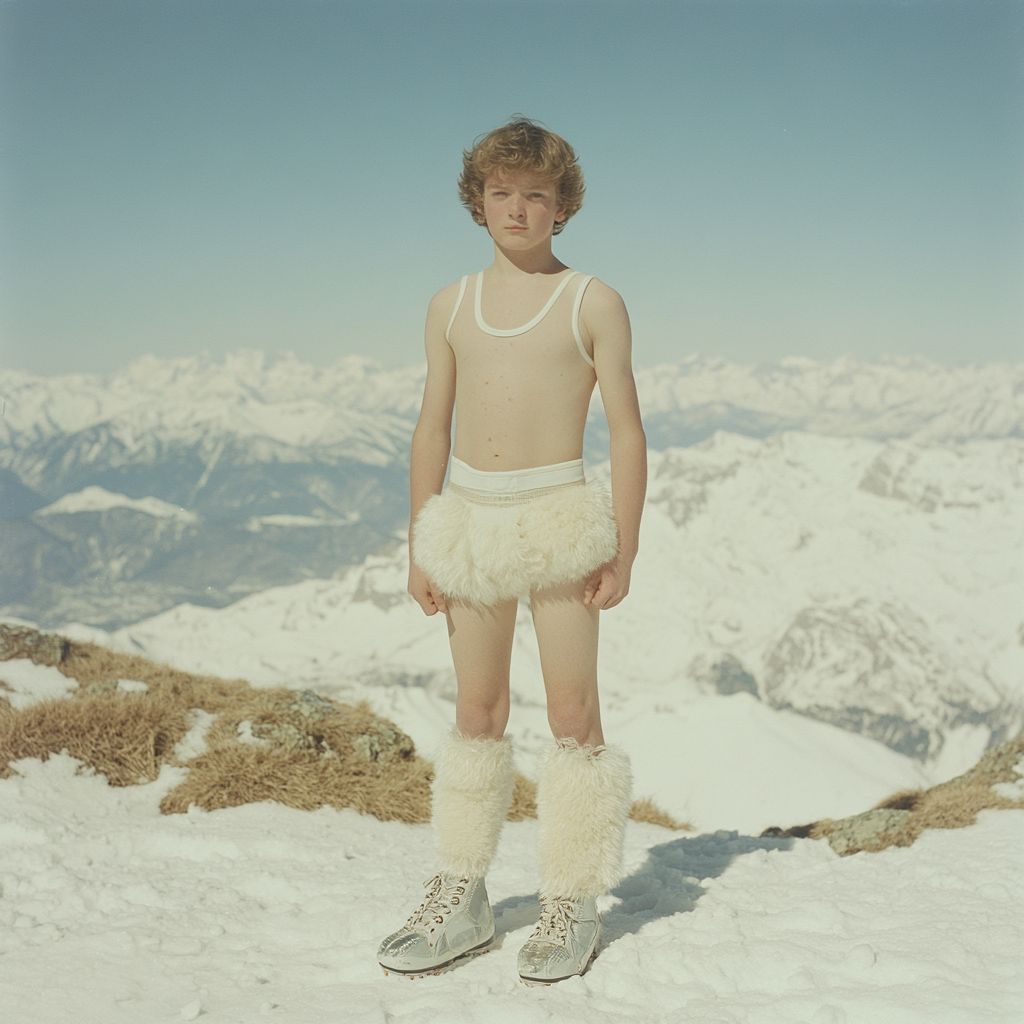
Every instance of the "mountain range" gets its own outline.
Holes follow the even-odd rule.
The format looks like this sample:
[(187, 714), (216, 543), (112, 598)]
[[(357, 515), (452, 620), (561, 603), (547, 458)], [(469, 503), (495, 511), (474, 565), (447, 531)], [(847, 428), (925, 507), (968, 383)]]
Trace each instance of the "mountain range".
[[(961, 757), (1020, 728), (1024, 703), (1024, 366), (945, 367), (919, 360), (875, 364), (795, 359), (760, 368), (697, 357), (636, 372), (651, 450), (648, 507), (631, 598), (604, 619), (602, 666), (606, 698), (624, 709), (639, 694), (671, 707), (707, 694), (746, 694), (760, 703), (858, 733), (921, 762)], [(86, 375), (43, 378), (11, 370), (0, 374), (5, 405), (0, 438), (0, 614), (56, 628), (75, 621), (165, 657), (189, 645), (211, 654), (218, 637), (248, 644), (292, 681), (321, 685), (341, 672), (350, 688), (421, 687), (447, 695), (453, 684), (443, 638), (428, 632), (403, 590), (408, 448), (425, 373), (421, 365), (386, 370), (366, 359), (346, 359), (325, 370), (249, 352), (218, 360), (145, 358), (110, 379)], [(525, 614), (516, 697), (523, 704), (541, 700)], [(594, 402), (585, 453), (591, 475), (608, 472), (599, 396)], [(329, 621), (337, 639), (309, 637)]]

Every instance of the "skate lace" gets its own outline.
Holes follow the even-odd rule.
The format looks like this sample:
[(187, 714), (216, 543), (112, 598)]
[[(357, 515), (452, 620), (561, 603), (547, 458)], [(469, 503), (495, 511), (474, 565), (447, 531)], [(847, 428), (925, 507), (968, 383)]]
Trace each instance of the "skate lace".
[(453, 908), (461, 903), (469, 880), (464, 878), (460, 879), (447, 878), (441, 872), (424, 883), (427, 893), (423, 901), (406, 922), (406, 928), (431, 928), (443, 924), (446, 916), (451, 914)]
[(573, 900), (563, 899), (544, 900), (541, 916), (531, 939), (539, 938), (548, 939), (560, 944), (565, 945), (571, 924), (580, 924), (580, 908)]

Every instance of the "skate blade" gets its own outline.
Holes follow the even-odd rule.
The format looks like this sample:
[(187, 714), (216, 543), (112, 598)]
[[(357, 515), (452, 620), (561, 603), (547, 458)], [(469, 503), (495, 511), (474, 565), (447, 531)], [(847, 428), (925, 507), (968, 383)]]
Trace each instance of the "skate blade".
[(385, 976), (393, 975), (397, 977), (413, 980), (429, 977), (437, 977), (463, 966), (466, 962), (490, 951), (493, 944), (493, 938), (479, 946), (465, 952), (445, 964), (429, 970), (417, 971), (403, 971), (392, 968), (381, 966)]

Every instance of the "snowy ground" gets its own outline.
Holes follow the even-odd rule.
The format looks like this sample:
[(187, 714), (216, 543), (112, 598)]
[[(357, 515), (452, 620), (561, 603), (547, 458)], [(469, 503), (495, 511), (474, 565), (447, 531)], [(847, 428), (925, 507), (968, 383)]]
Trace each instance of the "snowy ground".
[(515, 956), (535, 920), (534, 821), (508, 825), (489, 883), (498, 918), (498, 949), (440, 977), (415, 981), (383, 976), (374, 959), (375, 943), (412, 908), (430, 861), (429, 827), (388, 823), (327, 807), (311, 814), (268, 803), (208, 813), (160, 816), (157, 803), (183, 771), (171, 768), (150, 785), (115, 790), (64, 755), (17, 763), (19, 775), (0, 783), (4, 1019), (10, 1024), (135, 1024), (179, 1020), (313, 1024), (343, 1022), (645, 1022), (704, 1024), (1011, 1024), (1024, 1020), (1024, 868), (1024, 811), (987, 811), (967, 830), (927, 833), (912, 847), (841, 859), (822, 841), (755, 838), (728, 832), (679, 837), (654, 826), (629, 823), (627, 879), (607, 902), (602, 950), (587, 976), (551, 988), (525, 988), (516, 981)]

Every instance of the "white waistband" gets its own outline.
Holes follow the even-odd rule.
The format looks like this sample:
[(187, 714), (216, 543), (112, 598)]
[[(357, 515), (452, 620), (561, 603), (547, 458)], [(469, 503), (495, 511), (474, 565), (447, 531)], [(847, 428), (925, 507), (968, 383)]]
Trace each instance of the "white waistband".
[(579, 459), (550, 465), (510, 471), (479, 471), (452, 456), (449, 481), (457, 486), (498, 493), (508, 493), (581, 482), (584, 478), (583, 460)]

